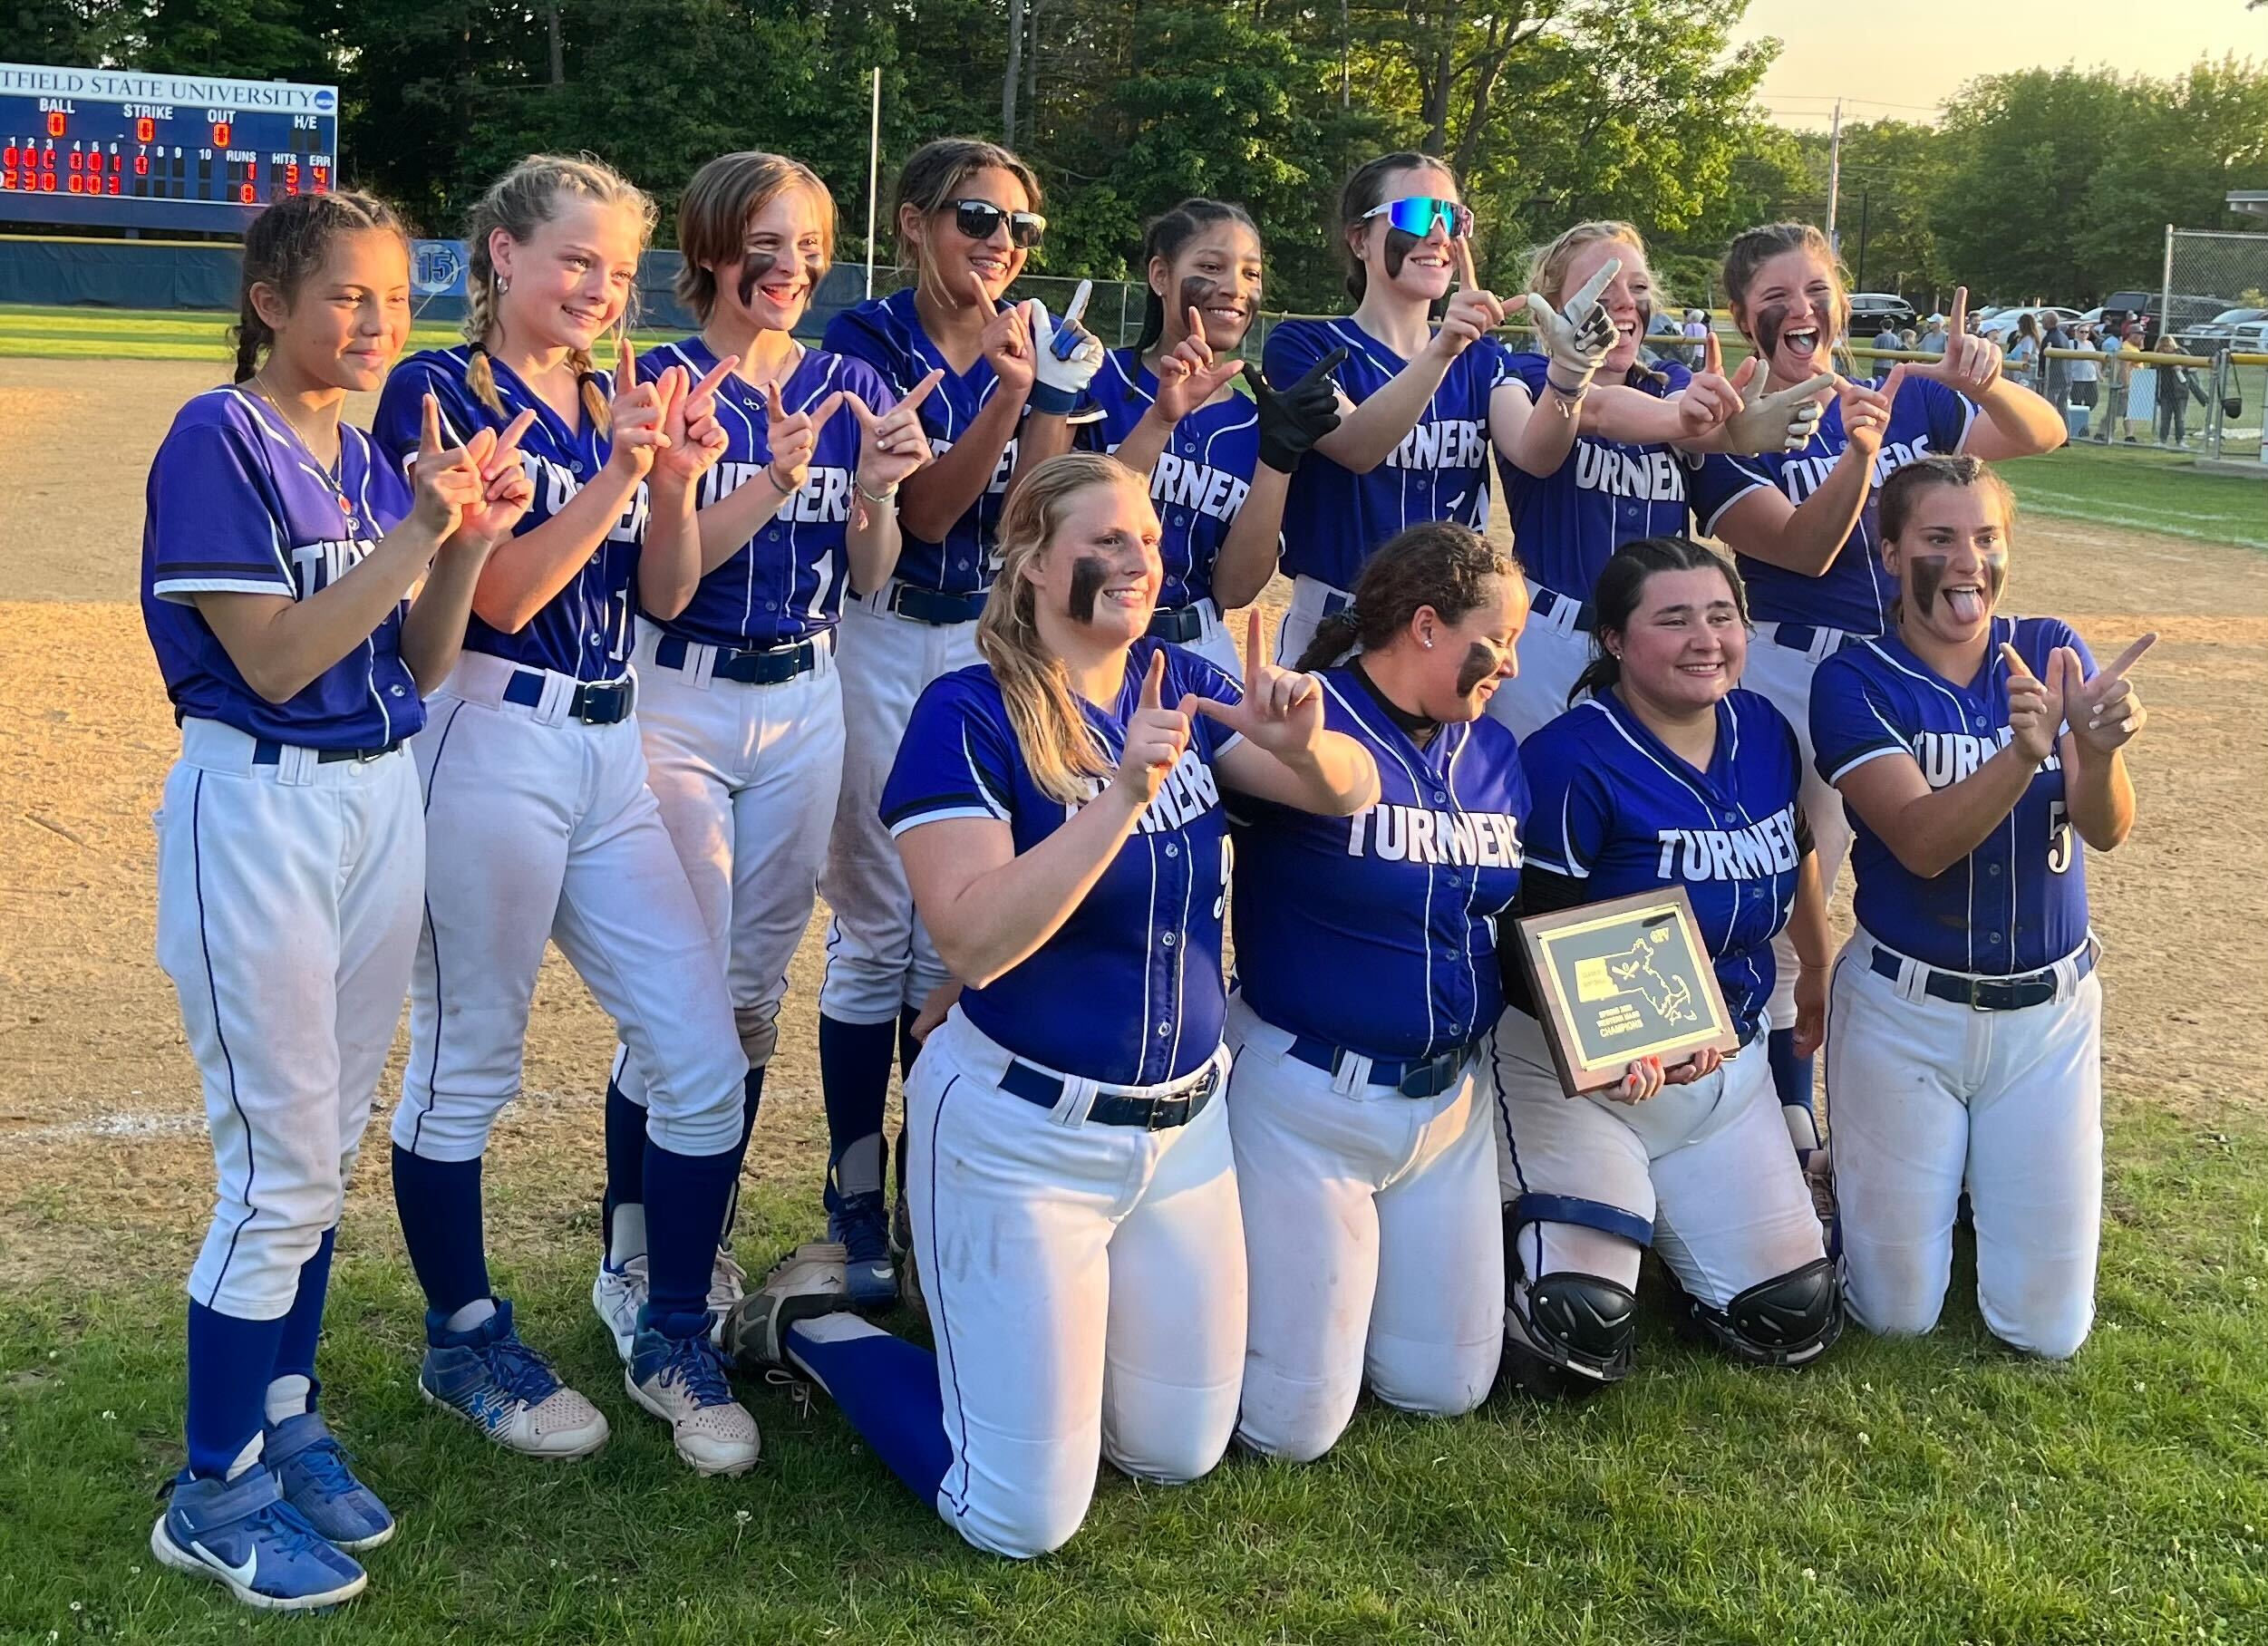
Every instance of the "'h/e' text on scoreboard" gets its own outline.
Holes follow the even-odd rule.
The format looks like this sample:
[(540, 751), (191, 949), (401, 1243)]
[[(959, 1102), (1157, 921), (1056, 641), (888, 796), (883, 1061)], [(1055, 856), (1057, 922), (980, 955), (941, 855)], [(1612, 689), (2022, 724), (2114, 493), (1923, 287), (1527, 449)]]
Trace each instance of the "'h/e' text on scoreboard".
[(335, 87), (123, 71), (0, 63), (0, 220), (30, 223), (238, 230), (267, 202), (296, 193), (325, 193), (335, 186), (338, 98)]

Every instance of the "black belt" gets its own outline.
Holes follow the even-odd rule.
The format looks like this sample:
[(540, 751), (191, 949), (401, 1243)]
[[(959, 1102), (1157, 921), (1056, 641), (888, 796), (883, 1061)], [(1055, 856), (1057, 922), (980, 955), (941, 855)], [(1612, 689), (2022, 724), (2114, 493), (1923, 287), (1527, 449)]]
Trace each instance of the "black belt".
[[(1452, 1089), (1478, 1047), (1476, 1043), (1453, 1048), (1429, 1060), (1371, 1060), (1369, 1079), (1370, 1084), (1391, 1087), (1404, 1097), (1430, 1099)], [(1348, 1059), (1357, 1054), (1313, 1036), (1295, 1036), (1288, 1051), (1295, 1060), (1336, 1075)]]
[[(1924, 967), (1924, 992), (1929, 996), (1983, 1012), (2016, 1011), (2047, 1003), (2056, 999), (2059, 984), (2055, 967), (2011, 977), (1975, 977)], [(1877, 946), (1872, 950), (1871, 969), (1878, 974), (1895, 981), (1904, 967), (1905, 958)], [(2096, 963), (2096, 947), (2091, 942), (2074, 958), (2072, 978), (2075, 983), (2090, 973)]]
[[(395, 739), (381, 746), (361, 750), (322, 750), (315, 751), (317, 764), (326, 764), (350, 761), (363, 762), (376, 760), (397, 751), (402, 745), (402, 740)], [(286, 745), (275, 740), (257, 739), (251, 762), (256, 766), (278, 766)]]
[[(712, 647), (715, 655), (711, 673), (712, 678), (741, 683), (771, 684), (785, 683), (816, 668), (819, 651), (816, 643), (806, 641), (767, 650), (749, 650), (722, 646)], [(658, 666), (683, 671), (692, 643), (679, 637), (664, 637), (656, 643), (654, 657)]]
[(989, 596), (984, 593), (948, 594), (898, 582), (892, 586), (886, 603), (887, 610), (915, 621), (938, 626), (947, 626), (974, 621), (981, 614)]
[[(1085, 1118), (1097, 1123), (1153, 1130), (1181, 1127), (1205, 1109), (1219, 1084), (1219, 1065), (1216, 1060), (1178, 1089), (1154, 1095), (1139, 1095), (1106, 1087), (1099, 1089)], [(1038, 1107), (1052, 1109), (1060, 1100), (1065, 1085), (1063, 1080), (1021, 1060), (1012, 1061), (999, 1082), (1002, 1089)]]
[(1539, 586), (1531, 603), (1534, 615), (1547, 623), (1555, 622), (1556, 614), (1564, 607), (1573, 606), (1575, 611), (1571, 626), (1575, 632), (1591, 633), (1595, 627), (1595, 614), (1592, 604)]
[(1147, 631), (1150, 637), (1178, 644), (1188, 644), (1201, 638), (1206, 629), (1207, 614), (1202, 602), (1175, 608), (1162, 608), (1156, 611)]
[[(567, 718), (593, 724), (615, 724), (629, 717), (635, 702), (635, 685), (631, 680), (602, 683), (578, 682), (568, 702)], [(503, 701), (528, 707), (540, 706), (548, 677), (540, 670), (524, 669), (517, 671), (506, 685)]]

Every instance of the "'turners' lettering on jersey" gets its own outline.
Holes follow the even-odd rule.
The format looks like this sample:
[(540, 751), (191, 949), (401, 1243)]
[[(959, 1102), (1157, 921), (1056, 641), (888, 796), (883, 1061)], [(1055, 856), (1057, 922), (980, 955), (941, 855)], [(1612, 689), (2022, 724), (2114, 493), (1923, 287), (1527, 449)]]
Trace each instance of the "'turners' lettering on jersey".
[(1234, 518), (1250, 489), (1247, 482), (1232, 472), (1185, 460), (1171, 452), (1163, 452), (1153, 468), (1149, 495), (1158, 506), (1191, 508), (1208, 517), (1226, 521)]
[[(1013, 470), (1021, 439), (1012, 438), (1007, 443), (986, 488), (987, 493), (994, 495), (1004, 493)], [(931, 442), (934, 456), (942, 458), (953, 450), (955, 443), (953, 440), (932, 434)]]
[[(574, 499), (585, 484), (584, 478), (570, 468), (530, 452), (522, 452), (523, 466), (540, 502), (540, 518), (548, 519), (556, 516)], [(648, 495), (643, 484), (634, 493), (623, 514), (606, 534), (610, 540), (634, 542), (642, 536)]]
[[(1971, 777), (1988, 759), (2013, 741), (2012, 731), (2004, 726), (1994, 735), (1924, 731), (1913, 734), (1909, 748), (1932, 790), (1943, 789)], [(2042, 763), (2041, 771), (2060, 771), (2060, 753), (2053, 753)]]
[(1482, 468), (1486, 461), (1488, 443), (1484, 422), (1474, 419), (1452, 419), (1417, 424), (1385, 460), (1388, 467), (1424, 470)]
[(337, 540), (295, 547), (290, 552), (293, 575), (299, 599), (304, 599), (330, 586), (360, 563), (373, 544), (360, 540)]
[[(1210, 768), (1194, 749), (1185, 750), (1139, 820), (1139, 832), (1150, 834), (1178, 830), (1220, 805), (1220, 794)], [(1100, 796), (1106, 785), (1102, 779), (1090, 779), (1089, 799)], [(1077, 807), (1066, 808), (1067, 818), (1077, 810)]]
[[(1789, 501), (1800, 504), (1824, 482), (1839, 460), (1840, 454), (1827, 456), (1789, 458), (1779, 470), (1779, 483)], [(1870, 484), (1878, 489), (1891, 473), (1905, 466), (1933, 454), (1929, 440), (1925, 434), (1910, 441), (1887, 441), (1875, 457)]]
[[(851, 470), (837, 467), (814, 467), (809, 470), (805, 484), (782, 500), (773, 518), (783, 524), (842, 523), (850, 519)], [(765, 473), (769, 465), (736, 461), (720, 461), (701, 479), (698, 505), (704, 508)]]
[(1653, 501), (1683, 501), (1687, 495), (1683, 466), (1666, 450), (1618, 450), (1583, 440), (1576, 449), (1576, 482), (1578, 489), (1616, 497)]
[(1656, 831), (1661, 848), (1656, 876), (1662, 880), (1682, 879), (1689, 882), (1762, 879), (1798, 869), (1799, 860), (1792, 804), (1773, 816), (1742, 828), (1725, 830), (1666, 828)]
[(1347, 855), (1424, 865), (1475, 865), (1487, 867), (1517, 867), (1522, 863), (1517, 817), (1502, 813), (1448, 812), (1394, 803), (1380, 803), (1352, 818)]

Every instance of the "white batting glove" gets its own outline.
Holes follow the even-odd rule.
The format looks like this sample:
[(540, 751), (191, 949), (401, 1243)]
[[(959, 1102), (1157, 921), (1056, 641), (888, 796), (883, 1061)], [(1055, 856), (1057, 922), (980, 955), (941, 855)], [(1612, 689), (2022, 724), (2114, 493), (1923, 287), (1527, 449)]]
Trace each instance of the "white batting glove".
[(1548, 360), (1546, 377), (1553, 388), (1570, 399), (1583, 394), (1617, 339), (1617, 329), (1600, 301), (1600, 295), (1620, 271), (1620, 259), (1609, 259), (1567, 302), (1564, 308), (1556, 312), (1539, 294), (1528, 293), (1525, 306), (1536, 327), (1539, 345)]
[(1058, 322), (1038, 298), (1028, 299), (1025, 305), (1036, 361), (1036, 379), (1026, 403), (1035, 412), (1064, 416), (1075, 408), (1104, 360), (1104, 345), (1080, 323), (1091, 291), (1091, 281), (1082, 280), (1062, 318)]

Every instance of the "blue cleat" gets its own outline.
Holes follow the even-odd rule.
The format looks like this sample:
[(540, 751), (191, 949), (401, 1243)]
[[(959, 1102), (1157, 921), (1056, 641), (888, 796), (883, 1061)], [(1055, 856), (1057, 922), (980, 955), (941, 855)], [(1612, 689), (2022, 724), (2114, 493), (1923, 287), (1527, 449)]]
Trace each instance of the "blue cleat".
[(669, 1336), (655, 1328), (650, 1306), (642, 1312), (631, 1363), (624, 1377), (626, 1390), (640, 1406), (670, 1425), (676, 1454), (702, 1476), (737, 1476), (754, 1467), (760, 1455), (760, 1433), (753, 1417), (732, 1398), (721, 1352), (712, 1341), (706, 1315), (671, 1323), (694, 1326), (690, 1335)]
[(829, 1241), (844, 1247), (846, 1294), (850, 1307), (859, 1311), (885, 1311), (897, 1303), (898, 1289), (890, 1249), (888, 1212), (882, 1193), (840, 1195), (829, 1215)]
[(310, 1410), (267, 1429), (261, 1458), (276, 1478), (285, 1497), (319, 1534), (341, 1550), (357, 1554), (383, 1544), (395, 1534), (395, 1521), (379, 1496), (354, 1475), (343, 1448), (319, 1415)]
[(546, 1360), (518, 1338), (509, 1301), (498, 1300), (498, 1312), (477, 1327), (451, 1333), (428, 1312), (428, 1349), (417, 1380), (422, 1396), (470, 1422), (500, 1446), (526, 1455), (562, 1460), (579, 1458), (599, 1450), (608, 1437), (607, 1420), (587, 1399), (562, 1383)]
[(233, 1481), (184, 1475), (174, 1483), (166, 1510), (154, 1525), (150, 1541), (153, 1555), (162, 1565), (223, 1583), (238, 1602), (262, 1611), (305, 1611), (336, 1605), (361, 1593), (368, 1576), (354, 1559), (329, 1543), (284, 1496), (276, 1476), (257, 1463)]

